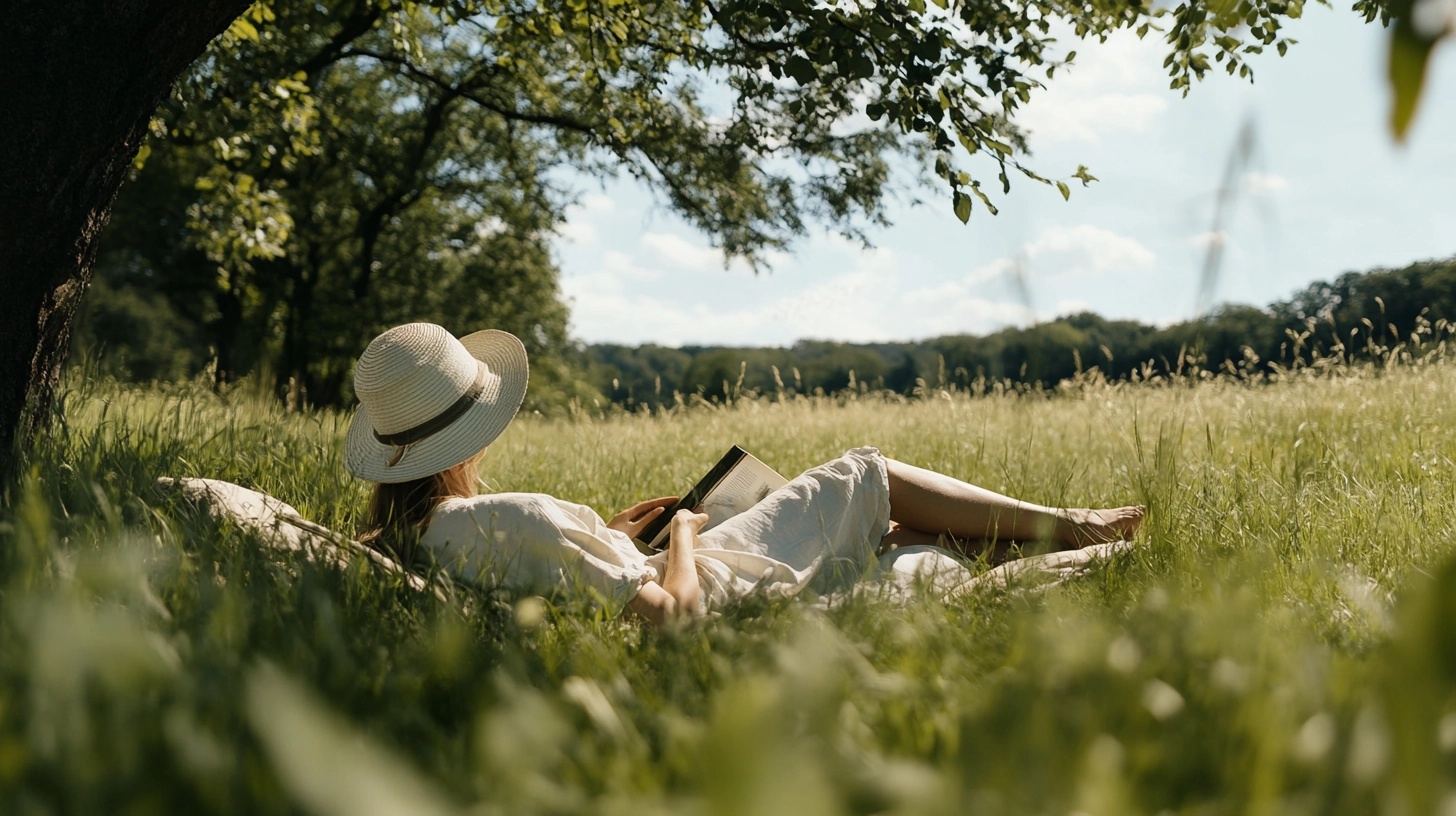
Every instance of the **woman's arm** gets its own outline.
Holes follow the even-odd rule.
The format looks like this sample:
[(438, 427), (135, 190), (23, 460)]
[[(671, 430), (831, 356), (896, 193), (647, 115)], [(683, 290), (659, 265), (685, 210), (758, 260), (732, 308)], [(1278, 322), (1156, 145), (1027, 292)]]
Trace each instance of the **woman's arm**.
[(698, 615), (700, 590), (693, 557), (698, 533), (708, 520), (707, 514), (695, 514), (682, 509), (671, 519), (667, 564), (660, 583), (646, 583), (629, 604), (629, 608), (657, 628), (676, 619)]

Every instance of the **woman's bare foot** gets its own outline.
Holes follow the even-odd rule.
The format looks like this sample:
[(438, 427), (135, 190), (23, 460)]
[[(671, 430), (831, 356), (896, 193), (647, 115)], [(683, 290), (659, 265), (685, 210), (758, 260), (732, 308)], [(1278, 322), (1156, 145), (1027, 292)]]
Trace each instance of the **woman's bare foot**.
[(1072, 508), (1059, 511), (1061, 517), (1056, 533), (1056, 538), (1070, 548), (1077, 549), (1098, 544), (1130, 539), (1136, 532), (1144, 519), (1146, 507), (1140, 505), (1116, 508), (1100, 509)]

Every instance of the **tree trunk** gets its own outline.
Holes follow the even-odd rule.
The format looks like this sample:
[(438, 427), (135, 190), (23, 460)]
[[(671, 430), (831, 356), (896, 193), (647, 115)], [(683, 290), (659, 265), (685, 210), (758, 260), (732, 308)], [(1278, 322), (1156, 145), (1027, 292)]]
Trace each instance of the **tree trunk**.
[(240, 367), (240, 339), (243, 328), (243, 304), (234, 287), (216, 294), (217, 316), (207, 324), (215, 354), (213, 361), (213, 390), (219, 392), (235, 380)]
[(49, 418), (52, 399), (68, 349), (72, 322), (89, 281), (100, 235), (118, 191), (144, 137), (150, 119), (178, 76), (229, 23), (250, 5), (251, 0), (15, 0), (0, 15), (0, 235), (0, 290), (6, 294), (0, 326), (0, 488), (11, 484), (35, 434)]
[(314, 278), (309, 269), (294, 264), (290, 276), (292, 287), (285, 297), (286, 308), (285, 326), (280, 363), (277, 370), (275, 386), (289, 410), (299, 410), (309, 405), (308, 378), (311, 345), (309, 336), (314, 314)]

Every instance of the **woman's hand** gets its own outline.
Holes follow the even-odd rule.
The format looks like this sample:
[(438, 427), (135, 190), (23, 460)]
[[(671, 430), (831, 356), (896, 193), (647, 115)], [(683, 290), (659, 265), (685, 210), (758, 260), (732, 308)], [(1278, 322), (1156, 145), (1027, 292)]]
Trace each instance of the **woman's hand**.
[(609, 528), (620, 531), (635, 539), (645, 527), (664, 512), (669, 507), (678, 501), (678, 497), (661, 497), (637, 503), (614, 516), (607, 524)]

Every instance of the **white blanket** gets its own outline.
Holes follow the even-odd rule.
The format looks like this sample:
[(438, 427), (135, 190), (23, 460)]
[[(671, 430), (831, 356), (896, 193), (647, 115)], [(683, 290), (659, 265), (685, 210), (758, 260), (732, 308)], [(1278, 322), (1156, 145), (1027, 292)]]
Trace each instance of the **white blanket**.
[(356, 557), (362, 556), (387, 572), (399, 574), (416, 589), (424, 591), (430, 583), (420, 576), (407, 571), (391, 558), (311, 521), (304, 519), (296, 509), (275, 497), (228, 482), (214, 479), (161, 477), (156, 482), (162, 490), (176, 492), (220, 522), (225, 521), (254, 534), (270, 545), (285, 550), (302, 552), (311, 560), (341, 569), (347, 569)]
[(1012, 560), (978, 574), (966, 563), (943, 549), (930, 546), (913, 546), (896, 549), (879, 557), (883, 588), (892, 596), (902, 598), (931, 593), (946, 597), (988, 589), (1045, 590), (1086, 572), (1102, 561), (1131, 547), (1132, 542), (1118, 541), (1069, 551), (1059, 551)]
[[(947, 598), (984, 589), (1017, 589), (1044, 590), (1084, 573), (1103, 560), (1132, 546), (1130, 542), (1117, 542), (1068, 551), (1061, 551), (1014, 560), (978, 574), (965, 562), (939, 547), (913, 546), (896, 549), (879, 557), (880, 582), (865, 585), (869, 590), (884, 590), (889, 597), (903, 601), (929, 592)], [(345, 569), (360, 555), (386, 571), (401, 575), (417, 590), (431, 589), (443, 598), (442, 588), (407, 570), (388, 557), (302, 517), (296, 509), (277, 498), (221, 480), (164, 477), (157, 480), (162, 490), (175, 491), (216, 519), (251, 532), (270, 545), (285, 550), (302, 552), (311, 560)]]

